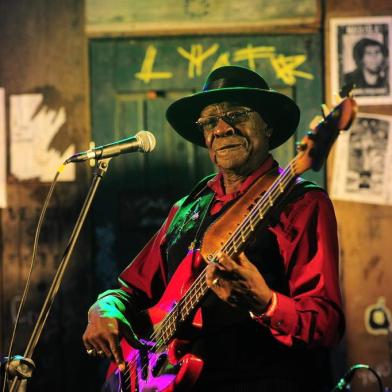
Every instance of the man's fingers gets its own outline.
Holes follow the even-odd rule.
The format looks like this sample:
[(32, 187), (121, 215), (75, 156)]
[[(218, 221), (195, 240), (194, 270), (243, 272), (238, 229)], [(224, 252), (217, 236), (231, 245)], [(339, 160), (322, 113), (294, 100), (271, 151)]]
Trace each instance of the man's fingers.
[(241, 252), (238, 257), (238, 264), (242, 266), (246, 266), (245, 265), (250, 263), (249, 259), (246, 256), (244, 252)]
[(109, 343), (110, 345), (110, 353), (111, 353), (114, 360), (118, 365), (125, 365), (122, 349), (118, 340), (118, 339), (114, 338), (116, 339), (110, 339)]
[(235, 279), (239, 277), (239, 265), (232, 258), (227, 255), (221, 252), (218, 256), (218, 260), (219, 262), (218, 267), (222, 275), (225, 276), (227, 275), (228, 278)]
[(101, 341), (98, 339), (90, 339), (88, 345), (85, 345), (87, 354), (93, 357), (102, 356), (105, 354), (106, 354)]
[(113, 357), (112, 352), (110, 347), (110, 343), (106, 340), (102, 339), (98, 339), (97, 342), (96, 346), (99, 346), (99, 349), (97, 349), (97, 354), (99, 357), (103, 357), (105, 356), (110, 359), (114, 358)]
[(206, 268), (206, 282), (208, 286), (208, 287), (212, 287), (214, 280), (216, 283), (216, 279), (220, 277), (217, 274), (217, 270), (218, 272), (216, 265), (212, 264), (209, 264)]

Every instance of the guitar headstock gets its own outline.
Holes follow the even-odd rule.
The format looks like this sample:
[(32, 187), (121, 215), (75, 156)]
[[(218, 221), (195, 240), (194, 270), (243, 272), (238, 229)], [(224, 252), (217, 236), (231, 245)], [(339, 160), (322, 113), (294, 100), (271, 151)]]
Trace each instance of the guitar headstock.
[(316, 125), (312, 131), (309, 131), (298, 146), (298, 152), (294, 166), (295, 174), (299, 175), (311, 168), (316, 171), (320, 169), (328, 155), (330, 150), (340, 131), (348, 130), (356, 116), (357, 108), (356, 101), (351, 97), (345, 97), (338, 105), (334, 107), (326, 117)]

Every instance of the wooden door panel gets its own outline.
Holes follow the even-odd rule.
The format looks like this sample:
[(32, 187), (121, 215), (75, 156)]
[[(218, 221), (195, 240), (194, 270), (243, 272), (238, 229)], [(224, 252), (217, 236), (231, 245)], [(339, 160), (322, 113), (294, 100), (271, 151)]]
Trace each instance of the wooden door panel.
[[(200, 89), (208, 73), (219, 64), (230, 63), (254, 68), (269, 82), (271, 87), (284, 93), (296, 100), (302, 111), (300, 129), (305, 130), (312, 117), (319, 112), (321, 92), (320, 36), (312, 34), (292, 36), (241, 36), (144, 38), (90, 40), (93, 132), (94, 139), (99, 145), (134, 134), (139, 130), (146, 129), (154, 133), (157, 140), (156, 150), (148, 154), (131, 154), (113, 159), (110, 166), (110, 172), (103, 184), (94, 206), (95, 230), (115, 239), (109, 245), (110, 251), (97, 250), (96, 263), (113, 263), (109, 256), (116, 259), (120, 269), (124, 267), (159, 226), (165, 217), (171, 204), (188, 192), (197, 181), (214, 170), (205, 149), (193, 145), (183, 139), (172, 130), (165, 119), (165, 111), (169, 104), (177, 99)], [(275, 157), (283, 166), (294, 156), (296, 139), (301, 139), (304, 132), (298, 131), (287, 143), (272, 152)], [(307, 174), (308, 178), (315, 179), (323, 185), (324, 178), (322, 174)]]

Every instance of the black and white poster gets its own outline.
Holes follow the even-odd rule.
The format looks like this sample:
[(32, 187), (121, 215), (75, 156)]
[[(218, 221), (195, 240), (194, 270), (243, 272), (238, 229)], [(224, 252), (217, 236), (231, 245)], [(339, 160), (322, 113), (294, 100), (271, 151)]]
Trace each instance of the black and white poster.
[(339, 135), (335, 150), (331, 197), (342, 200), (376, 204), (392, 204), (392, 125), (392, 116), (385, 116), (360, 113), (354, 122), (350, 130)]
[(359, 104), (374, 105), (392, 103), (392, 95), (390, 57), (392, 37), (392, 17), (368, 17), (366, 18), (339, 18), (331, 19), (330, 29), (331, 33), (331, 72), (332, 94), (339, 93), (343, 86), (352, 84), (354, 88), (354, 96)]

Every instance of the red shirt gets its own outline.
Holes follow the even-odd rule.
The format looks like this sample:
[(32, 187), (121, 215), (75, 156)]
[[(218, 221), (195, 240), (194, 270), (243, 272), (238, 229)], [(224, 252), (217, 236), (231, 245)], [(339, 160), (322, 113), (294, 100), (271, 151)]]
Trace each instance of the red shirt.
[[(268, 312), (268, 317), (263, 320), (260, 328), (269, 328), (275, 339), (288, 346), (299, 340), (310, 346), (332, 346), (341, 338), (344, 326), (344, 319), (341, 309), (341, 300), (339, 286), (338, 261), (338, 245), (336, 221), (332, 204), (325, 192), (311, 189), (286, 207), (280, 215), (279, 223), (270, 229), (276, 236), (286, 273), (290, 292), (289, 296), (277, 292), (277, 301), (272, 312)], [(132, 294), (132, 287), (144, 292), (153, 304), (159, 299), (167, 285), (166, 266), (162, 253), (165, 243), (165, 235), (172, 220), (182, 201), (173, 207), (161, 228), (120, 276), (120, 281), (124, 290)], [(267, 172), (275, 164), (271, 155), (261, 166), (244, 181), (239, 191), (232, 194), (225, 195), (220, 173), (207, 184), (215, 193), (210, 213), (215, 214), (227, 203), (245, 192), (255, 179)]]

